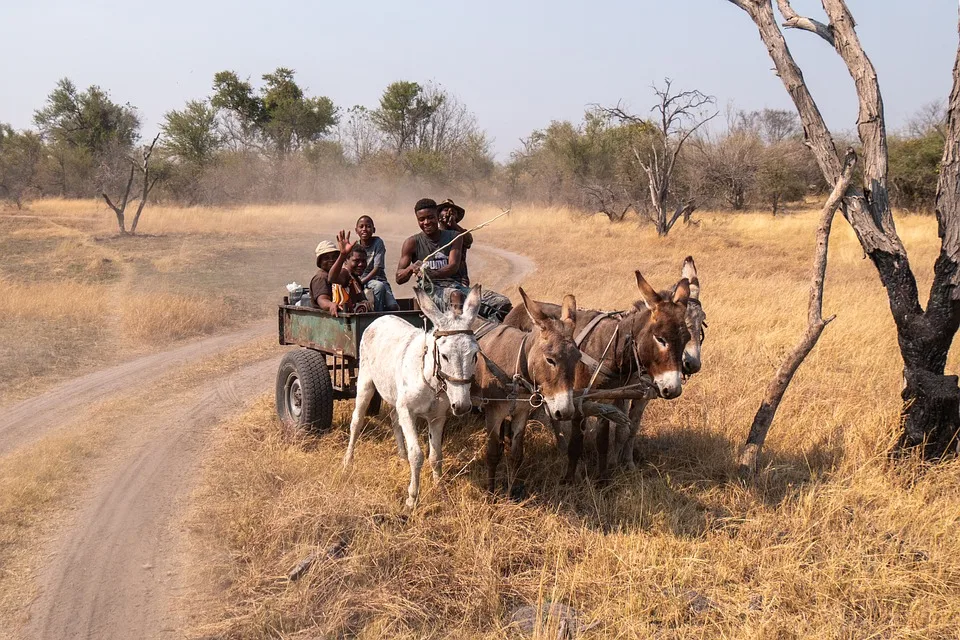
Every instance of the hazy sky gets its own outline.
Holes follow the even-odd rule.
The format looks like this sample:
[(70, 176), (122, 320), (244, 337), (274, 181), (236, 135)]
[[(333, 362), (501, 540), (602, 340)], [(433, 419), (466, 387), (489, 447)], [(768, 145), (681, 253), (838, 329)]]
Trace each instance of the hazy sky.
[[(726, 0), (645, 0), (434, 2), (402, 2), (383, 0), (325, 2), (168, 0), (148, 3), (78, 0), (1, 0), (0, 23), (5, 26), (0, 51), (0, 120), (21, 128), (32, 126), (32, 116), (60, 77), (69, 77), (81, 88), (95, 83), (108, 90), (114, 100), (138, 106), (146, 133), (155, 132), (164, 112), (191, 99), (209, 96), (213, 73), (227, 68), (254, 80), (279, 66), (291, 67), (310, 94), (330, 96), (341, 108), (357, 104), (375, 106), (383, 87), (397, 79), (437, 82), (462, 98), (491, 137), (501, 160), (531, 131), (558, 119), (579, 120), (588, 104), (623, 101), (639, 113), (651, 106), (650, 84), (669, 75), (679, 88), (697, 88), (718, 98), (721, 107), (732, 101), (740, 108), (792, 107), (749, 17)], [(957, 0), (849, 0), (863, 43), (878, 69), (889, 125), (897, 128), (924, 103), (947, 96), (957, 44)], [(837, 55), (821, 40), (806, 32), (789, 32), (789, 42), (831, 127), (846, 130), (855, 126), (856, 106), (851, 82)], [(796, 11), (817, 16), (822, 10), (816, 0), (793, 0)]]

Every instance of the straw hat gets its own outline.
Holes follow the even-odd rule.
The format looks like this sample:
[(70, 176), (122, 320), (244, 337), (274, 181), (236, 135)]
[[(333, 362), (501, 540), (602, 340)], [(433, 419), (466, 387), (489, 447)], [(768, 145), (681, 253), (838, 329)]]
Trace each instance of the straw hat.
[(319, 257), (325, 254), (332, 253), (339, 253), (339, 249), (337, 247), (332, 241), (324, 240), (319, 243), (316, 248), (315, 251), (316, 256)]

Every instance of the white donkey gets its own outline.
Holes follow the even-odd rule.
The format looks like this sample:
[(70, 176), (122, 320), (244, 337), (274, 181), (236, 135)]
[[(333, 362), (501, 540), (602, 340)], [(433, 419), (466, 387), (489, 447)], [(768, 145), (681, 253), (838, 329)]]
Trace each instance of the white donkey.
[(351, 423), (349, 444), (344, 459), (344, 466), (349, 468), (353, 459), (355, 443), (368, 407), (376, 390), (384, 401), (396, 409), (391, 415), (398, 447), (402, 458), (405, 449), (411, 475), (406, 506), (413, 508), (419, 495), (420, 473), (424, 458), (417, 434), (417, 418), (427, 420), (429, 431), (429, 458), (435, 480), (440, 478), (442, 463), (441, 445), (444, 426), (450, 409), (457, 416), (467, 414), (472, 408), (470, 392), (476, 366), (479, 348), (471, 327), (476, 318), (481, 298), (480, 285), (475, 285), (464, 303), (462, 312), (456, 309), (441, 313), (430, 298), (418, 289), (415, 294), (421, 310), (434, 326), (430, 331), (423, 331), (396, 317), (386, 316), (377, 319), (364, 331), (360, 345), (356, 404)]

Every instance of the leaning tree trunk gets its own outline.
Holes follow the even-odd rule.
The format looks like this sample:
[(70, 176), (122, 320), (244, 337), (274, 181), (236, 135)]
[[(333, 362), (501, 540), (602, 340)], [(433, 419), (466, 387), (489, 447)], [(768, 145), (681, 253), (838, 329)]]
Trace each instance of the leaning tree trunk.
[(856, 160), (855, 152), (852, 148), (847, 151), (847, 163), (840, 180), (834, 187), (823, 208), (816, 234), (816, 247), (808, 306), (808, 328), (797, 344), (783, 362), (769, 383), (763, 400), (752, 422), (747, 441), (739, 457), (739, 472), (742, 478), (752, 476), (756, 471), (757, 459), (780, 403), (797, 370), (816, 345), (824, 329), (835, 317), (822, 318), (823, 291), (828, 257), (829, 238), (835, 212), (850, 185)]
[[(947, 354), (960, 323), (958, 263), (960, 259), (960, 74), (960, 49), (955, 63), (948, 115), (947, 135), (937, 191), (937, 213), (941, 246), (926, 310), (921, 306), (917, 284), (904, 247), (895, 229), (887, 188), (887, 149), (883, 105), (875, 69), (860, 44), (853, 19), (843, 0), (821, 0), (830, 21), (828, 25), (796, 14), (788, 0), (776, 0), (788, 27), (813, 32), (831, 45), (843, 59), (854, 82), (859, 101), (858, 134), (863, 147), (863, 184), (861, 189), (852, 189), (842, 204), (843, 215), (851, 225), (866, 255), (871, 259), (885, 288), (896, 327), (904, 368), (901, 448), (922, 445), (925, 457), (936, 458), (955, 446), (960, 423), (958, 377), (944, 375)], [(799, 113), (807, 141), (827, 182), (835, 184), (841, 177), (841, 162), (832, 137), (775, 20), (771, 0), (728, 0), (750, 14), (782, 80)]]

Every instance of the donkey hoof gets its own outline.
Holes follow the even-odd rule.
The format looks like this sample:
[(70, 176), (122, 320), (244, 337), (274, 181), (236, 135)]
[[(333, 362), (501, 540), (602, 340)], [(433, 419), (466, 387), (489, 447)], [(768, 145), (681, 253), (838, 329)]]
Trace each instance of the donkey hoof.
[(405, 501), (405, 507), (406, 509), (411, 511), (415, 508), (417, 501), (416, 499), (412, 497), (408, 497)]

